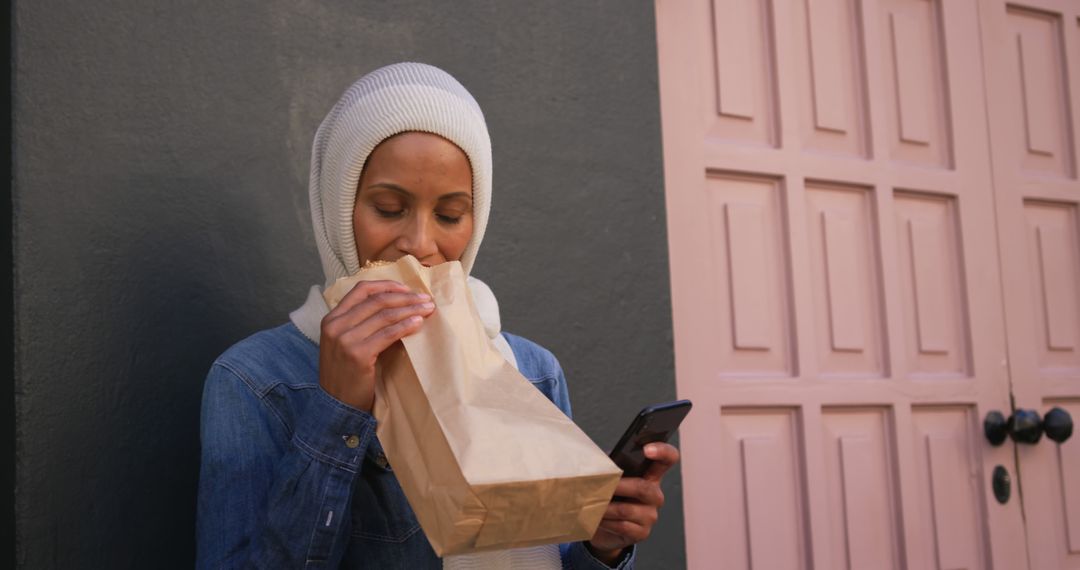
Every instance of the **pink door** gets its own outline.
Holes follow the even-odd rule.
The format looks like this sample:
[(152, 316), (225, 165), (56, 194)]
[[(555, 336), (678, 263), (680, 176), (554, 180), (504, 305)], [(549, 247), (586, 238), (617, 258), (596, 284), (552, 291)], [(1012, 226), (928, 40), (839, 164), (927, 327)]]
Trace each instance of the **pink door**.
[[(985, 0), (980, 7), (988, 94), (994, 184), (997, 209), (1010, 375), (1016, 407), (1044, 413), (1056, 406), (1070, 412), (1073, 420), (1080, 420), (1080, 229), (1077, 137), (1080, 133), (1080, 3), (1076, 0)], [(1045, 437), (1036, 445), (1022, 445), (1017, 449), (1031, 569), (1080, 569), (1080, 435), (1074, 435), (1061, 446)]]
[[(657, 0), (658, 45), (678, 393), (696, 404), (681, 434), (688, 562), (692, 568), (799, 568), (1028, 569), (1019, 490), (1004, 505), (995, 500), (989, 478), (997, 465), (1018, 479), (1013, 443), (991, 447), (982, 436), (982, 418), (990, 411), (1011, 409), (1008, 359), (980, 32), (981, 0)], [(1071, 241), (1061, 238), (1066, 257), (1075, 253), (1075, 223)], [(1063, 295), (1075, 300), (1076, 287), (1069, 282)]]

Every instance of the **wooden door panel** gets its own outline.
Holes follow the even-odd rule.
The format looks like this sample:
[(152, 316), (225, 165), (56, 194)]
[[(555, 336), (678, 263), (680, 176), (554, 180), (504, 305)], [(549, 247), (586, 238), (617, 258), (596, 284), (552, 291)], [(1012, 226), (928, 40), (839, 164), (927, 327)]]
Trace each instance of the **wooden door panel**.
[(716, 360), (711, 365), (723, 377), (793, 376), (794, 362), (791, 343), (792, 329), (790, 306), (788, 261), (780, 180), (769, 177), (712, 173), (706, 181), (712, 244), (709, 256), (713, 261), (712, 275), (719, 276), (713, 283), (715, 292), (708, 305), (715, 308), (710, 329), (716, 349), (711, 356)]
[[(1077, 463), (1080, 456), (1076, 442), (1070, 441), (1060, 446), (1045, 442), (1039, 445), (1021, 449), (1019, 455), (1022, 467), (1022, 488), (1024, 492), (1024, 508), (1027, 516), (1029, 556), (1032, 567), (1045, 568), (1051, 570), (1079, 567), (1080, 554), (1074, 530), (1077, 524), (1076, 499), (1077, 481), (1080, 476)], [(1069, 409), (1075, 415), (1080, 407), (1069, 402), (1057, 402), (1048, 399), (1045, 403)]]
[(946, 79), (948, 74), (940, 3), (926, 0), (886, 0), (876, 9), (880, 12), (879, 31), (882, 42), (880, 49), (880, 69), (885, 77), (881, 91), (889, 119), (879, 126), (884, 128), (889, 156), (897, 162), (951, 169), (953, 162), (951, 123), (948, 118), (950, 104)]
[[(1049, 570), (1076, 568), (1080, 567), (1080, 442), (1075, 437), (1060, 446), (1046, 440), (1035, 446), (1025, 446), (1019, 450), (1021, 463), (1025, 513), (1029, 518), (1029, 555), (1032, 568), (1045, 568)], [(1074, 419), (1080, 417), (1080, 403), (1076, 399), (1058, 400), (1049, 398), (1042, 401), (1047, 407), (1058, 406), (1070, 412)]]
[(1014, 71), (1016, 79), (1010, 86), (1012, 98), (1020, 103), (1018, 111), (1021, 118), (1022, 134), (1001, 143), (1009, 143), (1023, 170), (1056, 177), (1071, 178), (1075, 176), (1073, 144), (1069, 116), (1068, 82), (1065, 65), (1062, 14), (1056, 11), (1045, 11), (1039, 6), (1010, 5), (1006, 9), (1007, 30), (1005, 39), (1012, 56), (1001, 62)]
[(805, 149), (825, 153), (863, 158), (870, 154), (870, 142), (865, 73), (861, 16), (859, 10), (859, 3), (853, 0), (800, 0), (796, 2), (788, 2), (795, 12), (795, 18), (805, 25), (796, 25), (796, 41), (807, 47), (802, 52), (803, 60), (795, 70), (803, 92), (810, 95), (799, 98), (801, 141)]
[(1080, 236), (1077, 232), (1077, 208), (1075, 204), (1026, 200), (1023, 205), (1024, 210), (1027, 266), (1016, 269), (1029, 275), (1030, 303), (1037, 333), (1036, 342), (1036, 361), (1042, 376), (1073, 375), (1080, 370), (1080, 271)]
[(1019, 505), (993, 502), (988, 475), (998, 463), (1013, 470), (1012, 447), (990, 448), (977, 427), (985, 412), (1009, 406), (989, 164), (976, 0), (656, 0), (678, 393), (696, 403), (681, 432), (688, 563), (693, 568), (712, 568), (719, 559), (730, 568), (1025, 568)]
[[(1058, 504), (1060, 509), (1059, 520), (1064, 520), (1064, 536), (1062, 541), (1071, 555), (1080, 554), (1080, 439), (1071, 439), (1056, 448), (1056, 456), (1052, 462), (1053, 467), (1050, 471), (1052, 479), (1051, 484), (1057, 483), (1062, 490), (1062, 499)], [(1080, 417), (1080, 403), (1073, 401), (1054, 402), (1069, 412), (1074, 419)]]
[(920, 557), (912, 561), (910, 568), (966, 569), (971, 570), (988, 567), (985, 557), (985, 546), (979, 529), (984, 525), (985, 518), (980, 494), (970, 483), (971, 473), (976, 472), (979, 461), (977, 450), (982, 438), (970, 428), (976, 419), (972, 407), (936, 406), (918, 406), (913, 411), (913, 439), (916, 449), (913, 458), (918, 479), (918, 526), (922, 533)]
[(708, 10), (702, 12), (700, 22), (712, 23), (711, 33), (698, 34), (698, 38), (708, 41), (699, 47), (699, 53), (712, 52), (712, 57), (700, 59), (707, 66), (702, 76), (711, 79), (706, 83), (712, 104), (701, 107), (706, 114), (704, 120), (711, 136), (753, 145), (774, 146), (778, 143), (776, 99), (775, 66), (771, 0), (713, 0)]
[(900, 521), (894, 474), (896, 470), (890, 408), (830, 407), (822, 410), (822, 435), (827, 473), (832, 567), (890, 569), (901, 568), (902, 545), (898, 542)]
[(965, 291), (967, 287), (963, 273), (961, 236), (958, 225), (956, 198), (952, 196), (902, 191), (894, 194), (894, 205), (899, 285), (903, 307), (904, 362), (908, 377), (914, 378), (941, 379), (970, 377), (971, 372), (968, 315)]
[(871, 188), (808, 181), (805, 188), (807, 243), (809, 247), (812, 271), (817, 365), (818, 375), (825, 377), (884, 377), (889, 374), (885, 357), (884, 306), (880, 283), (880, 252), (876, 236), (878, 230)]
[(805, 533), (805, 512), (800, 476), (799, 422), (795, 408), (762, 408), (724, 409), (717, 439), (720, 470), (713, 479), (724, 483), (719, 485), (721, 495), (712, 516), (694, 530), (695, 534), (709, 536), (721, 558), (724, 564), (736, 568), (807, 568), (808, 554)]

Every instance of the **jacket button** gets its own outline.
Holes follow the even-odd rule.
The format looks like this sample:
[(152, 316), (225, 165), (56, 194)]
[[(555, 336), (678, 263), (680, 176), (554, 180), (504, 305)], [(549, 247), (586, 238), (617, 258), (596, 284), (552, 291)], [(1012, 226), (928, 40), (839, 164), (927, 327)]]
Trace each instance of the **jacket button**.
[(347, 447), (351, 449), (358, 447), (360, 441), (358, 436), (354, 434), (355, 435), (350, 435), (345, 439), (345, 443)]
[(383, 468), (388, 468), (389, 464), (387, 459), (384, 453), (379, 452), (375, 459), (376, 464)]

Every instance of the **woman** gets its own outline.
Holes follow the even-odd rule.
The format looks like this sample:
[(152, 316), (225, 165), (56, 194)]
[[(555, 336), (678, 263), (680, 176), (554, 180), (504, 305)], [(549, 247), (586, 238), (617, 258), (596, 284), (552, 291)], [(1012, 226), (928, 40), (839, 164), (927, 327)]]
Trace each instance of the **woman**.
[[(230, 348), (212, 365), (203, 394), (202, 455), (198, 508), (198, 566), (208, 568), (250, 566), (270, 568), (434, 568), (447, 567), (584, 568), (633, 567), (636, 543), (648, 537), (664, 499), (659, 484), (664, 472), (678, 461), (678, 451), (668, 444), (650, 444), (645, 454), (656, 462), (645, 478), (623, 478), (596, 534), (587, 542), (440, 559), (434, 555), (381, 450), (371, 413), (379, 371), (375, 360), (384, 349), (422, 327), (425, 318), (437, 310), (427, 297), (413, 293), (398, 282), (361, 282), (330, 312), (317, 285), (286, 325), (255, 334)], [(410, 254), (427, 266), (457, 259), (469, 273), (486, 227), (491, 195), (491, 145), (482, 113), (472, 96), (451, 76), (429, 65), (406, 63), (384, 67), (359, 79), (342, 97), (320, 126), (313, 145), (309, 188), (314, 229), (327, 284), (355, 272), (368, 260), (394, 260)], [(470, 277), (470, 288), (493, 343), (527, 378), (569, 416), (569, 397), (561, 368), (551, 353), (526, 339), (500, 332), (496, 299), (482, 283)]]

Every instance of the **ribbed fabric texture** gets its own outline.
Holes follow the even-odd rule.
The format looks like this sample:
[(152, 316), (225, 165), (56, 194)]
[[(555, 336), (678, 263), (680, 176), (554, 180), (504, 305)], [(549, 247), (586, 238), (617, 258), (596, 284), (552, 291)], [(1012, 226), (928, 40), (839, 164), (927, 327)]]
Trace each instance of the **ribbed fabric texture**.
[(491, 200), (492, 163), (490, 138), (482, 112), (474, 98), (456, 79), (440, 69), (422, 63), (398, 63), (378, 69), (362, 77), (347, 90), (325, 118), (317, 131), (312, 150), (309, 187), (310, 205), (315, 236), (328, 287), (337, 279), (356, 273), (360, 267), (352, 225), (352, 215), (360, 174), (369, 155), (380, 142), (396, 134), (408, 131), (428, 132), (444, 137), (462, 149), (469, 159), (472, 171), (473, 235), (460, 259), (465, 273), (469, 275), (486, 228)]
[(444, 570), (559, 570), (562, 566), (558, 545), (552, 544), (535, 547), (477, 553), (445, 557), (443, 564)]

